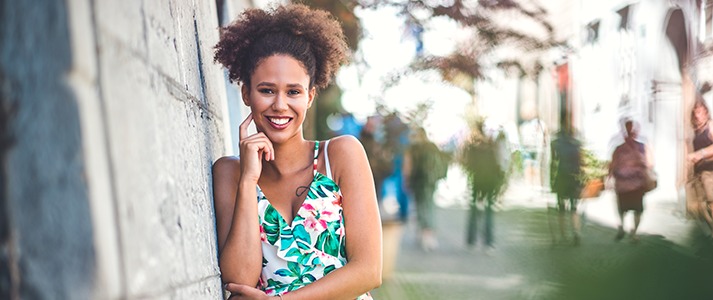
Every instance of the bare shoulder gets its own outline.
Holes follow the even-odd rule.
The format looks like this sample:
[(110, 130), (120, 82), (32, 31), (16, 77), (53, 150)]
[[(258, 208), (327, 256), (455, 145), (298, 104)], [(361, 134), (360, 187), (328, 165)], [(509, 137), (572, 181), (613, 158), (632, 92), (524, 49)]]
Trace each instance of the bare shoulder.
[(328, 155), (332, 169), (332, 173), (337, 182), (346, 174), (348, 175), (355, 174), (355, 171), (365, 168), (368, 168), (368, 160), (364, 149), (360, 141), (353, 136), (349, 135), (342, 135), (329, 140)]
[(214, 180), (219, 177), (222, 178), (234, 179), (237, 180), (239, 176), (240, 166), (240, 159), (235, 156), (223, 156), (214, 162), (212, 168)]
[(341, 161), (344, 159), (348, 160), (351, 158), (357, 157), (361, 155), (365, 155), (364, 149), (361, 143), (358, 139), (353, 136), (349, 135), (343, 135), (330, 139), (328, 149), (329, 153), (329, 157), (333, 159), (338, 159)]

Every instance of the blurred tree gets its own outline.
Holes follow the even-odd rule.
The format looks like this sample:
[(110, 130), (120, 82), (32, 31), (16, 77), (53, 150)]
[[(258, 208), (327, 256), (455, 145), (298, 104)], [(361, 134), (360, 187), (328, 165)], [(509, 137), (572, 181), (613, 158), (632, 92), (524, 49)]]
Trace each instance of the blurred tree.
[[(473, 32), (469, 40), (460, 42), (451, 54), (440, 56), (420, 52), (406, 73), (427, 70), (437, 70), (444, 80), (474, 95), (474, 79), (485, 79), (484, 70), (491, 68), (498, 68), (522, 76), (535, 76), (543, 69), (540, 58), (547, 50), (565, 45), (565, 41), (557, 41), (554, 36), (554, 27), (549, 23), (547, 11), (535, 1), (515, 0), (455, 0), (447, 1), (413, 0), (408, 1), (398, 0), (302, 0), (294, 2), (329, 11), (341, 22), (349, 45), (352, 50), (356, 50), (362, 33), (359, 19), (354, 12), (356, 8), (375, 9), (386, 6), (396, 7), (404, 18), (407, 26), (419, 33), (428, 28), (428, 20), (439, 17), (448, 18), (458, 23), (462, 29)], [(311, 110), (307, 120), (320, 126), (308, 125), (306, 129), (306, 135), (321, 139), (331, 137), (331, 131), (315, 132), (316, 128), (326, 128), (324, 121), (329, 115), (343, 111), (340, 100), (341, 92), (334, 93), (326, 91), (317, 98), (319, 105)], [(509, 50), (508, 55), (494, 55), (500, 48)], [(514, 23), (529, 24), (524, 30), (513, 25)], [(402, 76), (395, 76), (393, 80), (397, 81)], [(511, 23), (507, 20), (518, 20)]]
[[(411, 66), (409, 71), (438, 70), (444, 79), (472, 94), (474, 93), (473, 84), (474, 79), (484, 79), (484, 70), (492, 67), (516, 72), (521, 76), (533, 76), (538, 74), (543, 68), (539, 61), (540, 56), (549, 49), (565, 45), (564, 41), (555, 40), (553, 26), (549, 23), (547, 11), (534, 1), (512, 0), (463, 0), (441, 1), (417, 0), (408, 1), (392, 0), (358, 0), (360, 6), (366, 8), (377, 8), (383, 6), (399, 7), (408, 25), (420, 28), (427, 27), (428, 20), (438, 17), (445, 17), (455, 21), (464, 29), (472, 32), (471, 38), (458, 44), (455, 51), (445, 56), (426, 55), (418, 56)], [(509, 56), (500, 55), (496, 58), (492, 55), (497, 50), (506, 48), (511, 51)], [(532, 25), (521, 29), (513, 25), (514, 23)], [(518, 20), (513, 23), (507, 20)]]
[[(331, 115), (343, 112), (345, 111), (341, 104), (341, 99), (342, 91), (334, 82), (318, 94), (313, 106), (308, 112), (304, 130), (306, 138), (322, 140), (330, 138), (334, 136), (334, 132), (327, 127), (327, 118)], [(338, 19), (342, 26), (345, 36), (348, 45), (352, 51), (356, 51), (362, 33), (360, 21), (353, 11), (358, 4), (354, 1), (312, 0), (299, 0), (292, 3), (300, 3), (315, 8), (328, 11)]]

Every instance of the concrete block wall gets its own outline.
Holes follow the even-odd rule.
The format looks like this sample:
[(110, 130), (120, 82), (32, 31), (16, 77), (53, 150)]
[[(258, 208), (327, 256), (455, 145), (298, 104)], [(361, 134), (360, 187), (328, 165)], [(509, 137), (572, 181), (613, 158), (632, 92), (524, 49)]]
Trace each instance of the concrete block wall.
[(0, 299), (221, 299), (222, 295), (217, 257), (210, 167), (213, 161), (231, 151), (224, 70), (213, 62), (213, 47), (219, 38), (218, 2), (226, 15), (234, 16), (251, 1), (143, 0), (37, 0), (33, 1), (5, 1), (0, 4), (0, 123), (0, 221)]

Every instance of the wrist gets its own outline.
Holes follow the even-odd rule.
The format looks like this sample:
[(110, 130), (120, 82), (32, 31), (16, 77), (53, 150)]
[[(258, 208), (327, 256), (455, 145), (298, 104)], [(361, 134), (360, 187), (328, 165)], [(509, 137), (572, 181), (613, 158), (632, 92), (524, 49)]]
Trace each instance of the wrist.
[(258, 182), (258, 180), (257, 179), (245, 178), (241, 178), (238, 183), (238, 186), (240, 190), (242, 190), (248, 188), (254, 188), (257, 186)]

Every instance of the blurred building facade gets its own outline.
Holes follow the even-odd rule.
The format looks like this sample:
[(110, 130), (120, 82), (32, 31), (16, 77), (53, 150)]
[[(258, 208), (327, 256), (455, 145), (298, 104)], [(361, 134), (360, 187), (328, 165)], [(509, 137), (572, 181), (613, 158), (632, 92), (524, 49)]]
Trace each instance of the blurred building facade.
[(171, 0), (142, 1), (35, 0), (31, 1), (3, 1), (0, 9), (0, 299), (137, 299), (141, 298), (218, 299), (222, 294), (217, 256), (210, 170), (213, 160), (232, 151), (229, 124), (229, 112), (238, 118), (244, 113), (226, 107), (228, 94), (236, 91), (228, 86), (224, 72), (213, 60), (213, 48), (219, 37), (218, 27), (253, 2), (246, 0), (186, 1)]
[[(594, 151), (601, 159), (608, 159), (616, 143), (620, 141), (620, 118), (627, 116), (635, 118), (641, 125), (641, 137), (655, 149), (655, 167), (659, 175), (659, 186), (655, 191), (656, 196), (673, 202), (680, 198), (689, 170), (684, 160), (693, 136), (690, 126), (690, 112), (696, 91), (713, 81), (713, 21), (713, 0), (641, 0), (637, 1), (625, 0), (583, 1), (537, 1), (548, 12), (556, 40), (565, 42), (563, 46), (535, 54), (530, 60), (539, 63), (543, 69), (533, 77), (497, 69), (488, 72), (488, 80), (476, 82), (476, 103), (479, 114), (493, 118), (507, 127), (534, 119), (540, 120), (550, 134), (565, 126), (573, 126), (584, 143), (584, 147)], [(703, 96), (711, 104), (713, 92)]]
[(690, 113), (696, 90), (712, 77), (705, 48), (711, 43), (710, 11), (713, 1), (689, 0), (665, 1), (652, 0), (632, 1), (612, 1), (580, 1), (577, 10), (579, 15), (574, 32), (577, 52), (568, 58), (571, 67), (572, 115), (574, 123), (580, 130), (584, 139), (601, 157), (608, 158), (621, 133), (619, 119), (625, 116), (634, 117), (641, 125), (641, 137), (654, 148), (655, 168), (659, 176), (659, 185), (654, 194), (660, 199), (676, 202), (683, 189), (689, 171), (685, 160), (693, 135), (690, 125)]

